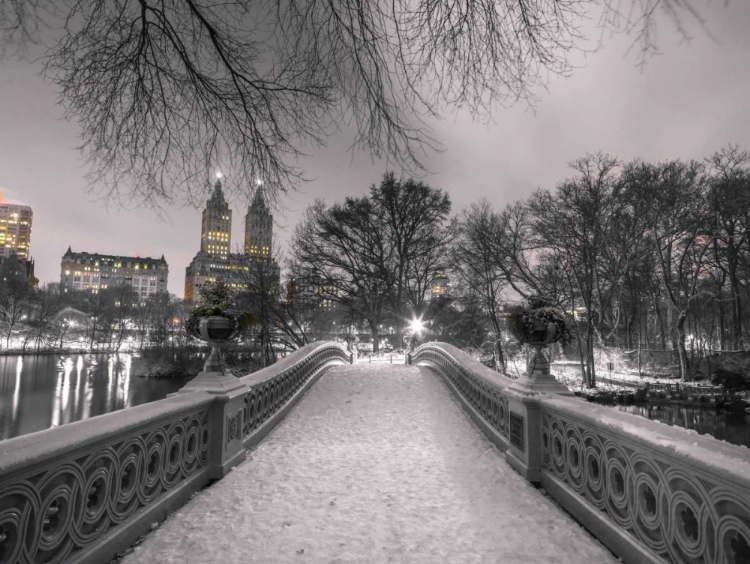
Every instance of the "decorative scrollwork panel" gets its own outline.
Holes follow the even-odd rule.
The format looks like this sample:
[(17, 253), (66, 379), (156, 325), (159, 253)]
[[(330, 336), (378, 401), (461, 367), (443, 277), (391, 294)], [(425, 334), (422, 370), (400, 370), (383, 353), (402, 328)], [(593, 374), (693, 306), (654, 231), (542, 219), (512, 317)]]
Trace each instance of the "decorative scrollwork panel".
[(506, 439), (509, 439), (509, 414), (508, 399), (503, 394), (500, 388), (494, 386), (471, 372), (446, 351), (438, 346), (426, 344), (418, 348), (412, 355), (412, 363), (419, 363), (423, 362), (436, 368), (447, 377), (463, 397), (487, 423), (491, 427)]
[(13, 478), (11, 483), (0, 483), (0, 563), (32, 562), (47, 563), (65, 562), (75, 553), (86, 548), (108, 531), (127, 521), (140, 509), (150, 504), (207, 463), (210, 436), (208, 409), (182, 416), (178, 420), (110, 445), (103, 444), (84, 456), (74, 454), (50, 468), (31, 470), (25, 475)]
[(275, 375), (253, 386), (244, 399), (244, 423), (242, 431), (242, 438), (246, 437), (254, 432), (286, 404), (309, 380), (320, 369), (333, 362), (349, 363), (349, 354), (340, 345), (329, 343), (309, 352), (306, 356)]
[(750, 490), (738, 485), (734, 487), (711, 477), (710, 472), (703, 473), (687, 468), (667, 455), (657, 456), (649, 449), (640, 449), (624, 444), (613, 433), (587, 427), (555, 411), (542, 409), (543, 467), (591, 505), (655, 554), (669, 561), (691, 563), (750, 564)]

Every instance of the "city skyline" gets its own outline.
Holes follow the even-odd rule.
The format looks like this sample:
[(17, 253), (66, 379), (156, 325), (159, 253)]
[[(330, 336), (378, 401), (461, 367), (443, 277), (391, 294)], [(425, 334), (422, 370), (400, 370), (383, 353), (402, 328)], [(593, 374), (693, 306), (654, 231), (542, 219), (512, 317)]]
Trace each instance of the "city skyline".
[[(191, 261), (185, 271), (184, 299), (186, 303), (196, 303), (200, 295), (200, 287), (207, 282), (220, 280), (229, 283), (233, 286), (242, 284), (236, 277), (239, 271), (248, 269), (248, 260), (262, 260), (270, 257), (272, 263), (276, 265), (272, 252), (272, 237), (273, 219), (266, 204), (263, 186), (259, 183), (255, 189), (243, 220), (244, 230), (241, 250), (231, 246), (232, 216), (233, 212), (224, 196), (222, 186), (222, 175), (218, 172), (213, 191), (202, 212), (200, 249)], [(279, 274), (278, 265), (275, 272)]]
[[(701, 160), (728, 143), (737, 143), (750, 150), (750, 118), (746, 109), (750, 94), (750, 79), (741, 70), (750, 49), (750, 5), (734, 1), (726, 7), (713, 4), (702, 9), (707, 31), (694, 24), (688, 31), (693, 42), (683, 45), (665, 21), (659, 41), (663, 53), (639, 70), (635, 54), (626, 55), (629, 37), (605, 38), (605, 49), (577, 60), (581, 65), (569, 79), (553, 78), (548, 92), (540, 91), (535, 114), (521, 104), (494, 112), (495, 124), (474, 123), (463, 111), (429, 123), (445, 151), (429, 155), (425, 162), (430, 173), (422, 177), (428, 184), (445, 189), (452, 195), (454, 213), (485, 197), (496, 207), (524, 198), (539, 187), (551, 188), (571, 173), (566, 164), (590, 151), (603, 150), (625, 161), (638, 157), (651, 161), (677, 158)], [(77, 124), (63, 121), (63, 109), (56, 105), (56, 91), (38, 75), (40, 69), (35, 63), (7, 60), (2, 63), (3, 88), (0, 92), (0, 120), (5, 134), (0, 141), (0, 186), (5, 202), (30, 206), (35, 211), (31, 250), (40, 284), (58, 281), (60, 259), (68, 246), (111, 254), (142, 257), (165, 256), (173, 273), (184, 272), (199, 243), (196, 236), (201, 210), (176, 204), (165, 209), (168, 220), (160, 221), (153, 211), (142, 208), (122, 211), (111, 205), (109, 212), (98, 198), (85, 193), (87, 169), (74, 147), (79, 144)], [(278, 204), (287, 208), (274, 210), (274, 231), (283, 248), (308, 204), (320, 196), (330, 203), (351, 195), (363, 195), (392, 166), (361, 153), (348, 153), (352, 131), (342, 131), (323, 149), (310, 151), (312, 156), (301, 161), (311, 182)], [(242, 221), (236, 221), (232, 232), (233, 252), (242, 246)], [(183, 291), (181, 276), (172, 275), (168, 290), (180, 297)], [(249, 200), (229, 199), (231, 208), (245, 209)]]

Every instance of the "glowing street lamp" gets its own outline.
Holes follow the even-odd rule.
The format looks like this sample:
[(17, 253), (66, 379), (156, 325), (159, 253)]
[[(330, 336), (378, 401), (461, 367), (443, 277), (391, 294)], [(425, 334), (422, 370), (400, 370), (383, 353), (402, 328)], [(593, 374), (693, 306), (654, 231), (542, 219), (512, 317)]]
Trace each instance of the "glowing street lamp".
[(410, 323), (409, 328), (413, 333), (419, 335), (424, 329), (424, 325), (421, 318), (413, 318)]

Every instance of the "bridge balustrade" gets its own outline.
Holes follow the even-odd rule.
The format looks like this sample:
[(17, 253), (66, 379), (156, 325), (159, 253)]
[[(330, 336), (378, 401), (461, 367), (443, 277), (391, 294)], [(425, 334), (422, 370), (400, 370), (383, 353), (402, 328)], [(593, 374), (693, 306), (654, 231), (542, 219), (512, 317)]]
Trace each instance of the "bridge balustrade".
[(529, 392), (524, 385), (486, 367), (455, 347), (442, 343), (426, 343), (406, 358), (408, 363), (427, 365), (438, 372), (485, 434), (505, 453), (506, 461), (529, 480), (536, 483), (626, 563), (693, 563), (750, 564), (750, 449), (728, 444), (683, 428), (673, 427), (605, 407), (589, 404), (578, 398)]
[(211, 480), (221, 478), (244, 457), (245, 450), (256, 443), (278, 423), (312, 383), (331, 365), (352, 362), (351, 354), (335, 343), (314, 343), (296, 351), (278, 363), (239, 379), (243, 385), (226, 395), (201, 391), (177, 394), (158, 401), (0, 442), (0, 563), (99, 563), (108, 561), (117, 553), (127, 548), (154, 523), (162, 520)]

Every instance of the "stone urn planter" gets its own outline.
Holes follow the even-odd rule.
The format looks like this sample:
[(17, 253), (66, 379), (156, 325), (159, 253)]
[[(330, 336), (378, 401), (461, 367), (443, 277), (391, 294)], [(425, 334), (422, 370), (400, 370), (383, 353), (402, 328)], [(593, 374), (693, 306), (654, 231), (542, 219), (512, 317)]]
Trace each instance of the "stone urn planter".
[(239, 330), (239, 323), (233, 318), (224, 316), (215, 315), (200, 318), (198, 329), (194, 334), (198, 338), (211, 344), (211, 351), (209, 356), (204, 364), (203, 372), (216, 372), (223, 373), (220, 361), (221, 350), (219, 344), (232, 340), (237, 334)]
[(243, 386), (238, 378), (230, 374), (225, 374), (221, 362), (221, 344), (231, 340), (235, 338), (243, 326), (244, 316), (235, 312), (232, 306), (234, 297), (232, 289), (223, 282), (205, 283), (199, 290), (201, 301), (190, 313), (185, 325), (187, 332), (193, 336), (210, 344), (211, 350), (201, 372), (184, 387), (180, 391), (193, 391), (200, 390), (221, 393)]
[(551, 306), (544, 300), (538, 298), (530, 300), (529, 307), (506, 313), (509, 331), (520, 343), (531, 345), (533, 352), (528, 362), (526, 372), (519, 380), (519, 384), (527, 390), (572, 395), (569, 390), (551, 375), (549, 362), (543, 351), (545, 347), (560, 340), (569, 338), (566, 319), (563, 312)]

